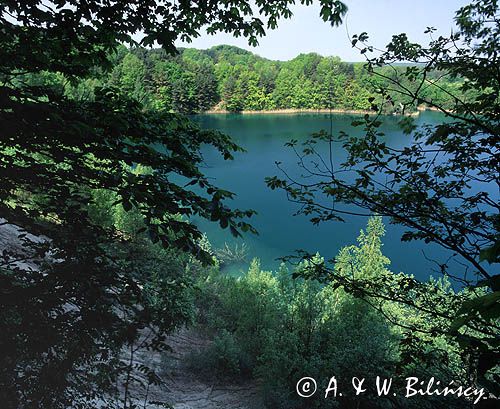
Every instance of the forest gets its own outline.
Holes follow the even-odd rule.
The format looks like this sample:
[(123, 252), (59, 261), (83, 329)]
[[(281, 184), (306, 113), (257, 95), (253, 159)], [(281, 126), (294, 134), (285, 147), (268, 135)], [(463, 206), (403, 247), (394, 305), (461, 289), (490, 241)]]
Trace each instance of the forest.
[[(342, 62), (339, 58), (304, 53), (289, 61), (271, 61), (241, 49), (223, 45), (204, 50), (176, 47), (177, 40), (190, 41), (202, 31), (244, 36), (252, 47), (283, 19), (293, 18), (293, 4), (311, 5), (312, 1), (143, 1), (30, 0), (0, 2), (0, 406), (6, 409), (146, 409), (167, 408), (372, 409), (497, 408), (500, 391), (500, 173), (500, 8), (497, 0), (473, 0), (454, 11), (456, 30), (445, 36), (432, 35), (436, 29), (428, 26), (429, 44), (416, 44), (404, 33), (394, 35), (384, 50), (375, 50), (367, 33), (353, 34), (350, 44), (367, 60), (363, 63)], [(196, 220), (208, 221), (239, 239), (257, 234), (255, 209), (234, 206), (235, 194), (208, 175), (204, 149), (210, 148), (222, 162), (238, 161), (244, 149), (223, 131), (201, 128), (190, 114), (208, 111), (235, 112), (278, 109), (364, 111), (352, 118), (352, 131), (321, 130), (283, 145), (296, 159), (291, 163), (275, 162), (277, 172), (262, 179), (262, 188), (298, 205), (289, 223), (300, 217), (332, 229), (353, 215), (367, 221), (357, 237), (345, 237), (345, 244), (335, 255), (298, 250), (293, 254), (284, 254), (276, 271), (269, 271), (254, 257), (243, 274), (236, 272), (233, 263), (242, 257), (243, 247), (215, 248)], [(439, 247), (449, 255), (424, 279), (392, 269), (383, 243), (399, 241)], [(318, 0), (319, 18), (335, 27), (344, 23), (349, 1)], [(403, 143), (390, 144), (385, 131), (386, 114), (394, 114)], [(426, 108), (442, 112), (438, 122), (417, 125), (411, 113)], [(394, 380), (389, 392), (381, 394), (374, 385), (377, 377)], [(408, 380), (417, 378), (424, 389), (434, 384), (433, 391), (409, 393)], [(325, 397), (333, 377), (337, 378), (342, 395)], [(399, 234), (386, 235), (388, 224), (400, 227)], [(365, 378), (363, 393), (351, 386)], [(338, 146), (343, 156), (333, 157)]]
[[(173, 56), (162, 49), (128, 48), (121, 46), (110, 58), (113, 65), (112, 70), (80, 84), (75, 88), (66, 86), (66, 92), (77, 98), (92, 95), (94, 87), (105, 85), (117, 87), (151, 108), (190, 114), (214, 110), (234, 112), (290, 109), (305, 110), (341, 110), (368, 111), (376, 104), (383, 104), (387, 113), (401, 113), (403, 102), (407, 113), (416, 111), (418, 103), (406, 104), (409, 100), (395, 93), (389, 98), (369, 100), (376, 94), (376, 89), (387, 87), (389, 81), (380, 77), (376, 78), (369, 74), (364, 63), (344, 63), (337, 57), (323, 57), (314, 53), (300, 55), (289, 61), (273, 61), (258, 56), (248, 51), (233, 46), (221, 45), (205, 50), (182, 48)], [(429, 80), (440, 80), (440, 88), (428, 86), (422, 90), (422, 97), (447, 109), (453, 105), (453, 95), (461, 94), (461, 78), (442, 77), (438, 69), (429, 73)], [(402, 77), (413, 66), (379, 67), (380, 72), (392, 78)], [(48, 82), (61, 87), (65, 86), (64, 78), (51, 78)], [(472, 94), (470, 90), (464, 94)]]

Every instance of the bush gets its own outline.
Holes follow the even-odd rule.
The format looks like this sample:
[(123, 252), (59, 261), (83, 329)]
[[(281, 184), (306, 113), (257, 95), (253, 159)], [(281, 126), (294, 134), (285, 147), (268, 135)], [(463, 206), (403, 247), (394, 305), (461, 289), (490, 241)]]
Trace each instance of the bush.
[(189, 370), (201, 377), (206, 379), (229, 380), (240, 379), (250, 374), (248, 361), (248, 357), (242, 350), (235, 338), (230, 332), (223, 330), (220, 335), (216, 336), (213, 343), (206, 349), (199, 351), (190, 353), (187, 357), (185, 363)]
[[(293, 280), (284, 265), (276, 274), (261, 270), (259, 260), (254, 260), (245, 276), (237, 278), (220, 275), (212, 275), (202, 283), (198, 318), (206, 328), (219, 334), (210, 349), (190, 355), (189, 366), (197, 373), (201, 373), (206, 377), (215, 376), (219, 379), (252, 374), (262, 380), (264, 397), (268, 408), (292, 409), (303, 404), (295, 392), (295, 382), (304, 375), (326, 380), (337, 371), (361, 376), (367, 373), (382, 375), (377, 369), (387, 367), (395, 355), (395, 337), (388, 326), (374, 310), (344, 293), (308, 280)], [(308, 400), (308, 407), (326, 407), (323, 399), (315, 405), (312, 400)], [(313, 262), (322, 262), (318, 255)], [(304, 263), (297, 268), (305, 268)], [(361, 356), (366, 349), (366, 357)], [(356, 343), (356, 349), (351, 348)]]

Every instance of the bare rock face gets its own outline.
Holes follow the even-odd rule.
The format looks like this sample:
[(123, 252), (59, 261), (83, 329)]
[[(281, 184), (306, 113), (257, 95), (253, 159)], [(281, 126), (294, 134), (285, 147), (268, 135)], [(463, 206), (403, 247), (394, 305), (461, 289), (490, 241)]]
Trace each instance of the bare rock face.
[(37, 271), (42, 260), (30, 246), (41, 244), (47, 242), (47, 238), (35, 236), (25, 231), (21, 228), (11, 223), (0, 217), (0, 265), (10, 269), (33, 270)]

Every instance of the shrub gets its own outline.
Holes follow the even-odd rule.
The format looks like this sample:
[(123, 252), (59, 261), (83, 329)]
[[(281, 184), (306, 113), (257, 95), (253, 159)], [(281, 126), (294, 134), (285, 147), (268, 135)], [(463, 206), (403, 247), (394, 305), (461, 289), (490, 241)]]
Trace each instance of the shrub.
[(190, 353), (187, 357), (185, 363), (188, 368), (195, 374), (206, 379), (229, 380), (227, 379), (235, 380), (249, 375), (249, 370), (248, 357), (240, 347), (233, 334), (224, 329), (220, 335), (216, 336), (213, 343), (206, 349)]

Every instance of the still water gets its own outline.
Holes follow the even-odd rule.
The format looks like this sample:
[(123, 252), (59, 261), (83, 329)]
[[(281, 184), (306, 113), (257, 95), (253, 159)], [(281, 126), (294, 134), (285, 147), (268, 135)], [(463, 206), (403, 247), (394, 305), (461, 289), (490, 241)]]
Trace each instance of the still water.
[[(284, 167), (297, 174), (297, 158), (291, 149), (283, 145), (292, 138), (303, 142), (312, 133), (332, 128), (334, 135), (341, 131), (360, 134), (363, 130), (350, 126), (355, 117), (348, 115), (308, 114), (279, 115), (263, 114), (245, 115), (229, 114), (225, 115), (200, 115), (193, 117), (202, 128), (219, 130), (231, 136), (236, 143), (245, 149), (246, 153), (236, 153), (234, 161), (224, 161), (214, 150), (208, 149), (204, 152), (206, 167), (204, 171), (218, 187), (235, 192), (236, 198), (229, 204), (233, 207), (256, 210), (258, 214), (252, 218), (251, 223), (259, 232), (258, 236), (247, 234), (241, 239), (235, 240), (228, 232), (219, 228), (217, 224), (199, 220), (195, 221), (199, 228), (206, 232), (214, 248), (221, 248), (227, 243), (234, 247), (235, 241), (240, 245), (244, 242), (248, 250), (248, 261), (253, 257), (258, 257), (264, 269), (276, 269), (279, 264), (277, 258), (292, 254), (298, 249), (319, 253), (327, 259), (333, 258), (343, 246), (354, 244), (361, 229), (365, 227), (367, 219), (361, 216), (346, 216), (346, 222), (330, 222), (314, 226), (306, 216), (293, 216), (299, 206), (288, 201), (283, 191), (271, 191), (265, 184), (265, 176), (282, 175), (274, 162), (282, 162)], [(400, 241), (401, 226), (390, 225), (385, 219), (387, 232), (384, 241), (383, 253), (391, 259), (390, 270), (414, 274), (417, 278), (424, 279), (430, 275), (439, 276), (434, 271), (437, 267), (431, 260), (444, 261), (451, 255), (444, 250), (418, 242), (405, 243)], [(398, 117), (386, 117), (382, 127), (388, 145), (399, 148), (412, 142), (409, 136), (403, 134), (397, 125)], [(417, 124), (434, 123), (443, 119), (439, 113), (423, 112), (416, 120)], [(241, 263), (230, 267), (232, 274), (238, 274), (248, 267), (248, 263)], [(344, 156), (340, 146), (333, 156), (336, 165), (340, 164)]]

